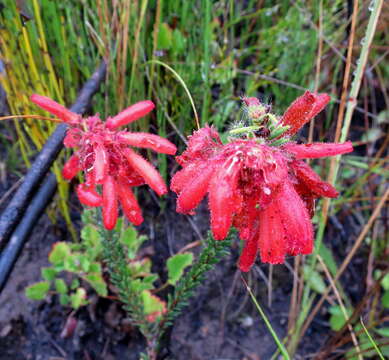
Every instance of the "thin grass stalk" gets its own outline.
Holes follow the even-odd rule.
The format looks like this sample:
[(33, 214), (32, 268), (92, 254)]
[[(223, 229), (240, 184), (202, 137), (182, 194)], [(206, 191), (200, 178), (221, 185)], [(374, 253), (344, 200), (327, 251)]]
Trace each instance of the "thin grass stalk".
[[(126, 80), (127, 61), (128, 47), (129, 33), (128, 28), (129, 30), (130, 14), (130, 2), (128, 1), (124, 3), (123, 13), (124, 15), (123, 24), (121, 27), (122, 36), (121, 43), (121, 49), (120, 54), (121, 52), (120, 62), (118, 67), (119, 75), (118, 98), (118, 109), (122, 109), (124, 106), (125, 84)], [(134, 56), (133, 61), (136, 61)]]
[[(365, 36), (363, 39), (361, 53), (357, 62), (354, 79), (352, 83), (348, 99), (344, 120), (339, 139), (340, 142), (345, 142), (347, 139), (353, 113), (357, 104), (357, 100), (365, 69), (371, 44), (372, 43), (379, 17), (383, 4), (383, 0), (373, 0), (373, 4), (369, 5), (369, 11), (371, 8), (371, 12)], [(322, 216), (320, 220), (319, 228), (316, 240), (316, 251), (318, 246), (319, 247), (323, 237), (329, 208), (332, 200), (327, 198), (323, 200), (323, 209)], [(337, 174), (339, 169), (341, 156), (332, 157), (332, 164), (328, 180), (333, 186), (336, 182)], [(338, 119), (338, 123), (342, 122), (340, 116)]]
[(341, 309), (343, 315), (347, 324), (347, 326), (350, 332), (351, 338), (358, 354), (358, 359), (363, 360), (363, 358), (360, 354), (361, 350), (356, 336), (353, 328), (350, 322), (350, 318), (347, 313), (347, 311), (341, 296), (331, 275), (324, 261), (320, 255), (317, 256), (319, 262), (322, 267), (325, 274), (327, 278), (338, 302)]
[(363, 318), (360, 318), (360, 322), (369, 340), (373, 346), (376, 352), (381, 360), (385, 360), (383, 353), (381, 351), (376, 343), (373, 339), (365, 325), (362, 319)]
[[(156, 60), (156, 54), (158, 42), (158, 37), (159, 29), (161, 18), (161, 0), (157, 0), (156, 5), (156, 11), (154, 24), (153, 31), (153, 41), (152, 56), (152, 60)], [(151, 63), (150, 74), (150, 85), (148, 95), (149, 99), (151, 96), (154, 81), (155, 63)]]
[(202, 106), (201, 119), (201, 124), (203, 125), (208, 122), (208, 117), (210, 97), (209, 71), (211, 64), (210, 46), (211, 32), (211, 0), (203, 0), (204, 15), (203, 28), (203, 54), (202, 75), (204, 83), (203, 102)]
[(134, 50), (132, 58), (132, 64), (131, 71), (129, 88), (128, 95), (128, 100), (131, 104), (132, 100), (132, 94), (136, 68), (137, 66), (138, 58), (140, 33), (143, 25), (146, 11), (148, 4), (148, 0), (142, 0), (141, 4), (141, 8), (139, 18), (136, 29), (135, 34)]
[[(321, 63), (323, 44), (323, 0), (320, 0), (319, 7), (319, 13), (318, 36), (318, 46), (316, 62), (315, 80), (314, 85), (314, 92), (318, 91), (320, 81)], [(315, 122), (315, 118), (314, 118), (310, 121), (309, 126), (308, 143), (312, 143), (313, 142), (313, 138)]]
[[(347, 108), (344, 122), (339, 140), (342, 142), (346, 141), (349, 130), (352, 115), (356, 105), (356, 101), (361, 83), (369, 52), (370, 47), (375, 31), (378, 19), (382, 6), (383, 0), (374, 0), (374, 6), (370, 15), (368, 26), (367, 25), (365, 40), (363, 44), (357, 67), (349, 96), (350, 100), (347, 104)], [(330, 199), (324, 199), (315, 244), (315, 255), (309, 267), (314, 270), (318, 253), (323, 239), (330, 203)], [(341, 156), (335, 156), (335, 162), (333, 176), (331, 183), (335, 184)], [(311, 312), (302, 329), (300, 334), (296, 334), (296, 336), (303, 337), (308, 325), (313, 320), (313, 312)], [(337, 271), (341, 274), (348, 263), (343, 262), (344, 269), (340, 272), (342, 268)], [(354, 249), (356, 244), (358, 249), (359, 246), (358, 241), (361, 238), (358, 238), (353, 248)], [(354, 253), (349, 253), (345, 260), (351, 259), (350, 255)], [(309, 292), (310, 290), (309, 286), (307, 286), (304, 292)], [(364, 237), (362, 237), (360, 241), (361, 242)], [(322, 297), (323, 302), (325, 297)], [(315, 310), (318, 306), (316, 304)]]
[(265, 323), (265, 324), (277, 345), (279, 352), (281, 353), (285, 360), (290, 360), (291, 358), (288, 353), (284, 345), (278, 337), (276, 333), (266, 315), (257, 301), (251, 289), (246, 282), (242, 276), (242, 281), (248, 292), (254, 304), (260, 315)]
[(158, 64), (164, 67), (170, 71), (171, 72), (172, 72), (175, 77), (183, 87), (188, 97), (192, 107), (194, 113), (197, 129), (200, 129), (200, 125), (197, 111), (194, 102), (193, 98), (186, 84), (180, 75), (171, 67), (165, 63), (158, 60), (151, 60), (146, 63), (153, 63)]
[[(355, 242), (352, 248), (342, 263), (334, 277), (335, 284), (339, 279), (345, 270), (359, 248), (362, 242), (372, 226), (379, 215), (389, 196), (389, 186), (375, 208), (368, 221), (362, 230)], [(327, 288), (314, 308), (310, 313), (304, 324), (300, 333), (300, 338), (303, 337), (310, 324), (320, 309), (328, 295), (331, 288), (327, 286)]]

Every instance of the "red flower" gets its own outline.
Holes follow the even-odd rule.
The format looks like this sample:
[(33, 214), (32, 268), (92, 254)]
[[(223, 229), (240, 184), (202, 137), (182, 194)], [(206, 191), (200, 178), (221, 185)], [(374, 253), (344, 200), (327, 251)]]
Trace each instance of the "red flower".
[[(215, 129), (208, 126), (197, 131), (189, 138), (188, 146), (182, 155), (175, 158), (184, 168), (174, 175), (171, 184), (171, 189), (178, 194), (177, 211), (183, 213), (191, 213), (208, 193), (212, 232), (216, 240), (221, 240), (226, 237), (231, 226), (238, 228), (240, 237), (245, 243), (239, 263), (241, 271), (248, 271), (252, 266), (259, 250), (261, 261), (275, 264), (284, 262), (286, 255), (308, 254), (312, 252), (313, 242), (313, 230), (310, 218), (313, 213), (314, 198), (323, 197), (335, 197), (339, 194), (330, 184), (325, 182), (301, 159), (323, 157), (347, 153), (353, 150), (351, 143), (337, 144), (321, 144), (299, 145), (286, 139), (288, 135), (298, 130), (300, 126), (321, 109), (328, 96), (324, 94), (319, 95), (307, 93), (292, 104), (282, 119), (285, 125), (291, 126), (283, 136), (287, 143), (282, 146), (270, 146), (271, 142), (261, 138), (249, 137), (233, 140), (223, 145)], [(250, 98), (244, 100), (248, 106), (259, 104)]]
[(310, 91), (306, 91), (303, 95), (296, 99), (289, 107), (284, 114), (281, 119), (283, 125), (289, 125), (290, 127), (286, 134), (291, 135), (295, 134), (298, 130), (324, 109), (330, 100), (329, 94), (321, 94), (311, 93)]
[[(131, 187), (147, 184), (159, 195), (167, 193), (167, 188), (161, 176), (155, 168), (141, 156), (132, 150), (129, 146), (134, 146), (151, 149), (158, 152), (172, 155), (176, 153), (176, 146), (167, 140), (156, 135), (145, 133), (136, 133), (125, 131), (119, 131), (117, 128), (137, 120), (154, 109), (154, 104), (150, 101), (141, 101), (129, 107), (113, 117), (108, 118), (104, 123), (97, 115), (86, 118), (72, 112), (49, 98), (34, 94), (30, 97), (34, 103), (58, 117), (70, 126), (64, 141), (64, 146), (78, 149), (65, 164), (62, 173), (65, 179), (71, 180), (79, 171), (84, 171), (86, 182), (77, 186), (77, 194), (81, 203), (88, 206), (103, 206), (103, 225), (110, 230), (114, 228), (118, 217), (118, 207), (119, 201), (126, 217), (135, 225), (139, 225), (143, 220), (140, 208), (132, 191)], [(102, 186), (102, 196), (96, 189), (97, 184)]]

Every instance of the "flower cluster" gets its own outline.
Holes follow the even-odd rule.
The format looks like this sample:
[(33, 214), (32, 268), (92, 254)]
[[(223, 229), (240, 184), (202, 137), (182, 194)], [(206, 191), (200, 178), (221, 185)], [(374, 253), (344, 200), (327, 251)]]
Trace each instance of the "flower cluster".
[[(109, 117), (105, 123), (97, 115), (86, 118), (72, 112), (49, 98), (34, 94), (30, 97), (34, 103), (56, 116), (69, 125), (64, 142), (64, 146), (77, 149), (65, 164), (62, 173), (65, 179), (71, 180), (78, 172), (83, 171), (85, 176), (85, 182), (77, 186), (77, 194), (81, 203), (88, 206), (102, 206), (104, 226), (110, 230), (114, 228), (118, 217), (118, 207), (119, 201), (125, 215), (135, 226), (143, 222), (142, 212), (131, 188), (147, 183), (159, 196), (167, 193), (167, 188), (161, 176), (155, 168), (140, 155), (133, 150), (131, 146), (151, 149), (158, 152), (173, 155), (177, 152), (176, 146), (167, 140), (156, 135), (146, 133), (122, 131), (118, 130), (119, 127), (130, 123), (144, 116), (154, 109), (154, 104), (150, 101), (141, 101), (127, 108), (114, 117)], [(97, 185), (102, 185), (102, 194), (98, 193)]]
[[(277, 138), (282, 138), (281, 146), (271, 146), (276, 144), (265, 138), (272, 132), (251, 133), (242, 138), (232, 139), (224, 145), (215, 129), (207, 126), (197, 131), (190, 137), (187, 149), (175, 159), (184, 168), (176, 173), (172, 180), (171, 189), (178, 194), (177, 211), (183, 213), (192, 213), (207, 193), (211, 217), (211, 229), (216, 240), (221, 240), (226, 237), (231, 226), (236, 227), (245, 245), (238, 265), (242, 271), (248, 271), (253, 264), (259, 250), (261, 261), (275, 264), (284, 262), (286, 255), (308, 254), (312, 252), (313, 242), (313, 230), (311, 220), (313, 213), (314, 200), (319, 197), (337, 197), (338, 193), (334, 187), (324, 181), (301, 159), (331, 156), (351, 152), (353, 148), (350, 142), (339, 144), (329, 143), (297, 144), (288, 137), (297, 132), (303, 125), (324, 108), (329, 100), (328, 95), (307, 92), (292, 104), (278, 121), (283, 133)], [(245, 98), (249, 114), (256, 119), (267, 117), (263, 107), (255, 98)]]

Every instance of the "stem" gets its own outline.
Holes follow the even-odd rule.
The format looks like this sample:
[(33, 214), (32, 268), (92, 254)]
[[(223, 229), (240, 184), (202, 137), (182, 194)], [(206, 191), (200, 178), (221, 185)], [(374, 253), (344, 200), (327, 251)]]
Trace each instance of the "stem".
[[(358, 95), (369, 53), (369, 50), (372, 42), (383, 3), (383, 0), (373, 0), (373, 7), (368, 6), (371, 11), (366, 31), (365, 37), (363, 41), (361, 52), (358, 60), (354, 78), (349, 95), (345, 117), (340, 136), (340, 142), (344, 142), (347, 138), (351, 122), (353, 112), (356, 108)], [(329, 209), (331, 203), (331, 199), (325, 198), (323, 202), (322, 210), (319, 222), (319, 226), (316, 237), (315, 246), (315, 254), (309, 266), (311, 271), (315, 268), (317, 261), (317, 256), (319, 252), (323, 238)], [(326, 294), (325, 294), (315, 308), (313, 312), (310, 313), (309, 317), (305, 322), (301, 330), (297, 330), (296, 339), (303, 337), (310, 323), (320, 307), (325, 298)], [(331, 169), (328, 181), (333, 185), (335, 185), (340, 163), (341, 156), (339, 155), (334, 158), (333, 166)], [(304, 292), (304, 298), (307, 299), (309, 298), (310, 287), (307, 283)], [(300, 322), (306, 317), (300, 313), (299, 320)], [(308, 304), (303, 301), (302, 307), (306, 306), (310, 308), (309, 304)], [(338, 272), (338, 276), (335, 278), (335, 282), (338, 279), (341, 273)], [(354, 246), (358, 244), (358, 240), (357, 240)], [(295, 345), (297, 346), (297, 340)]]
[(173, 74), (179, 82), (183, 87), (186, 93), (187, 94), (193, 110), (195, 118), (197, 129), (200, 129), (199, 119), (197, 111), (195, 106), (194, 101), (188, 88), (181, 76), (171, 67), (165, 63), (158, 60), (151, 60), (146, 63), (148, 63), (154, 64), (152, 63), (158, 64), (164, 67), (173, 73)]
[(284, 359), (289, 360), (291, 359), (286, 349), (283, 344), (278, 337), (276, 333), (272, 327), (270, 322), (259, 304), (256, 299), (250, 288), (242, 276), (242, 281), (244, 284), (247, 290), (248, 291), (253, 302), (261, 316), (278, 347), (279, 350), (284, 358)]
[(61, 120), (56, 118), (46, 117), (38, 115), (9, 115), (11, 116), (6, 116), (0, 117), (0, 121), (4, 120), (17, 119), (21, 119), (28, 118), (42, 120), (46, 120), (59, 123), (64, 122)]

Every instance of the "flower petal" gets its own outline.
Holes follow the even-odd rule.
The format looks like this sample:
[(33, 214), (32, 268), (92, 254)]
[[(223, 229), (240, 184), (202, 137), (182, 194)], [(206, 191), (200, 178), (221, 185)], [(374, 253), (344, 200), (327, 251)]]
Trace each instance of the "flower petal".
[(259, 221), (260, 227), (258, 233), (258, 245), (259, 245), (261, 261), (265, 263), (278, 264), (285, 262), (286, 246), (286, 237), (285, 230), (280, 218), (280, 212), (277, 201), (273, 201), (268, 207), (263, 210), (259, 211)]
[(174, 174), (171, 181), (170, 185), (170, 189), (178, 195), (182, 190), (197, 174), (202, 172), (208, 167), (208, 163), (204, 161), (204, 162), (200, 161), (196, 161), (187, 165), (186, 167), (179, 171)]
[(326, 106), (330, 99), (330, 97), (326, 94), (319, 94), (306, 91), (303, 95), (299, 97), (291, 104), (282, 117), (281, 121), (283, 125), (289, 125), (290, 127), (284, 135), (293, 135), (303, 126), (310, 120), (315, 116)]
[(76, 189), (77, 194), (79, 199), (82, 204), (95, 207), (102, 206), (103, 202), (102, 196), (95, 191), (92, 187), (88, 187), (86, 184), (79, 184)]
[(176, 146), (166, 139), (154, 134), (144, 133), (140, 132), (136, 133), (127, 132), (123, 132), (118, 135), (118, 140), (128, 145), (133, 146), (144, 148), (149, 148), (157, 152), (171, 155), (175, 154), (177, 150)]
[(167, 188), (161, 176), (157, 170), (147, 161), (140, 155), (139, 155), (130, 149), (125, 149), (124, 154), (129, 164), (136, 172), (140, 174), (148, 185), (160, 196), (167, 193)]
[(95, 182), (98, 184), (102, 184), (103, 183), (108, 171), (108, 155), (103, 145), (99, 144), (94, 148), (94, 150), (95, 158), (93, 167), (94, 169)]
[(313, 118), (325, 108), (331, 99), (329, 95), (325, 93), (320, 93), (322, 94), (315, 94), (315, 102), (310, 114), (309, 115), (311, 119)]
[(177, 212), (182, 213), (188, 213), (192, 210), (197, 207), (206, 194), (208, 190), (210, 181), (215, 171), (215, 167), (210, 164), (200, 172), (196, 172), (186, 186), (184, 186), (177, 200)]
[(114, 178), (111, 176), (106, 176), (103, 185), (103, 222), (106, 229), (111, 230), (115, 227), (117, 221), (118, 215), (118, 198)]
[(70, 148), (77, 147), (80, 145), (80, 141), (82, 134), (81, 130), (77, 128), (68, 128), (66, 134), (66, 135), (63, 141), (65, 147)]
[(123, 212), (130, 222), (137, 226), (141, 224), (143, 221), (142, 213), (138, 203), (130, 187), (121, 183), (117, 183), (117, 188), (120, 202), (122, 206)]
[(336, 198), (339, 194), (337, 190), (330, 184), (326, 182), (321, 180), (319, 176), (310, 168), (310, 166), (303, 161), (299, 160), (295, 160), (290, 163), (290, 165), (294, 172), (297, 178), (312, 192), (318, 197), (320, 196), (332, 198)]
[(30, 96), (30, 100), (43, 109), (49, 112), (65, 122), (69, 124), (76, 124), (79, 122), (80, 116), (61, 105), (51, 99), (47, 97), (36, 94)]
[[(229, 161), (218, 170), (217, 174), (213, 177), (209, 187), (209, 206), (211, 214), (211, 227), (213, 235), (216, 240), (223, 240), (227, 235), (232, 223), (233, 216), (239, 206), (236, 201), (237, 186), (238, 174), (240, 170), (240, 164), (236, 162), (231, 162)], [(232, 161), (233, 161), (238, 158), (233, 158)]]
[(219, 134), (213, 126), (209, 127), (208, 125), (196, 131), (189, 138), (187, 149), (181, 155), (176, 157), (176, 161), (182, 166), (195, 160), (205, 160), (209, 159), (212, 154), (218, 149), (222, 146)]
[(292, 184), (288, 181), (286, 181), (281, 190), (278, 197), (274, 202), (279, 212), (279, 217), (283, 225), (287, 241), (286, 246), (286, 252), (291, 255), (304, 254), (311, 254), (313, 247), (313, 227), (306, 207), (303, 201), (295, 191)]
[(293, 154), (296, 159), (321, 158), (322, 157), (333, 156), (348, 153), (353, 151), (353, 147), (351, 141), (348, 141), (344, 143), (322, 143), (302, 144), (288, 143), (283, 146), (284, 149), (290, 153)]
[(125, 109), (115, 116), (107, 119), (106, 123), (107, 129), (113, 130), (119, 127), (130, 123), (135, 121), (144, 116), (153, 110), (155, 106), (153, 102), (149, 100), (145, 100), (137, 103)]
[(77, 154), (73, 154), (66, 162), (63, 167), (62, 171), (62, 175), (65, 179), (70, 180), (80, 171), (81, 171), (80, 160), (79, 156)]
[(239, 260), (239, 269), (244, 272), (248, 272), (251, 268), (254, 263), (257, 256), (258, 250), (258, 235), (257, 231), (253, 231), (249, 239), (245, 241), (245, 244), (240, 257)]

